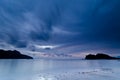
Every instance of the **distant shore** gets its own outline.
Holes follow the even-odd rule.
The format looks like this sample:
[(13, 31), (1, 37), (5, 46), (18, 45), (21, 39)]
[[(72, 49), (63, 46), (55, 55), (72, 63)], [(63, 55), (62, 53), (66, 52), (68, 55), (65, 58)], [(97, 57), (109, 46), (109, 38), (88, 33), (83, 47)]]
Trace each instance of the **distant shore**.
[(110, 56), (106, 54), (100, 53), (95, 54), (97, 55), (91, 54), (86, 55), (85, 59), (88, 60), (102, 60), (100, 59), (113, 60), (120, 59), (120, 58)]
[(11, 51), (13, 50), (4, 50), (0, 49), (0, 59), (34, 59), (30, 56), (26, 55), (20, 53), (19, 51), (15, 50)]

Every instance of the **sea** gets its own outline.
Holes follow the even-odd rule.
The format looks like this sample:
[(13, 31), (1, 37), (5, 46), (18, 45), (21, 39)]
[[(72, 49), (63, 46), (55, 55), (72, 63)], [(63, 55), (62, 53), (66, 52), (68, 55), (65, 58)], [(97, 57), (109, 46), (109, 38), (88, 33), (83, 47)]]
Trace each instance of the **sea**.
[(89, 60), (71, 59), (7, 59), (8, 60), (4, 59), (0, 60), (0, 80), (120, 80), (120, 60)]

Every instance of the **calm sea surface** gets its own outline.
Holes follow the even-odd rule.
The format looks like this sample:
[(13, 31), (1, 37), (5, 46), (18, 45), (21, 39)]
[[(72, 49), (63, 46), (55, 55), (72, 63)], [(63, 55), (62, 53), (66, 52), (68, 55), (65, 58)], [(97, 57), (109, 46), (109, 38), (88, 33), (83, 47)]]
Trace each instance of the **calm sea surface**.
[(48, 60), (42, 59), (36, 59), (32, 60), (0, 60), (0, 80), (68, 80), (96, 80), (96, 78), (98, 78), (97, 80), (119, 80), (120, 78), (120, 61), (118, 60), (54, 60), (46, 59)]

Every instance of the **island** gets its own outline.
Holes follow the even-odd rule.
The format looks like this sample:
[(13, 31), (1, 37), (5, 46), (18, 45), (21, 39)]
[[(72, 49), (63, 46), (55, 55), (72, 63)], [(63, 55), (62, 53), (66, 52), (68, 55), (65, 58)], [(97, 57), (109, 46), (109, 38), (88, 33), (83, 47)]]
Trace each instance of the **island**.
[(13, 50), (4, 50), (0, 49), (0, 59), (34, 59), (30, 56), (26, 55), (20, 53), (19, 51), (15, 50), (11, 51)]
[(87, 60), (91, 60), (102, 59), (112, 60), (116, 59), (120, 59), (120, 58), (110, 56), (106, 54), (100, 53), (95, 54), (97, 55), (93, 54), (90, 54), (86, 55), (85, 59)]

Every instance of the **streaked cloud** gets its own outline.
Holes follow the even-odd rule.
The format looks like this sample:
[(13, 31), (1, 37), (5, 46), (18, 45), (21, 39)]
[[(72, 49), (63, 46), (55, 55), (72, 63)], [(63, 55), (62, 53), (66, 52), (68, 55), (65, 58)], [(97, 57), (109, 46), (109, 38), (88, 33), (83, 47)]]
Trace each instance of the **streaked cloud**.
[(50, 47), (50, 48), (54, 46), (50, 46), (52, 45), (59, 46), (54, 49), (55, 50), (51, 50), (48, 52), (53, 53), (60, 52), (65, 54), (69, 53), (70, 54), (74, 54), (87, 52), (91, 50), (95, 51), (108, 52), (110, 51), (108, 50), (113, 50), (112, 54), (113, 53), (119, 53), (120, 45), (120, 1), (118, 0), (89, 0), (33, 0), (0, 0), (0, 45), (1, 48), (5, 47), (9, 48), (5, 45), (11, 46), (11, 48), (15, 48), (20, 49), (20, 48), (28, 50), (32, 46), (37, 45), (41, 48)]

